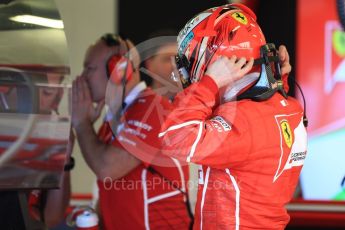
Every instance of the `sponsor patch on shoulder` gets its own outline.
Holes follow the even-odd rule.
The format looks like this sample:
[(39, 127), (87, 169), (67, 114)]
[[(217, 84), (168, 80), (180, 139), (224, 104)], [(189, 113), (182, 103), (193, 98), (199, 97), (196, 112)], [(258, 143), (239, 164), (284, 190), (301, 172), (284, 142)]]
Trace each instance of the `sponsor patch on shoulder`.
[(223, 132), (231, 131), (232, 128), (231, 125), (226, 122), (223, 117), (219, 116), (217, 116), (213, 117), (210, 121), (211, 121), (211, 125), (215, 128), (216, 128), (218, 132), (222, 132), (225, 131)]

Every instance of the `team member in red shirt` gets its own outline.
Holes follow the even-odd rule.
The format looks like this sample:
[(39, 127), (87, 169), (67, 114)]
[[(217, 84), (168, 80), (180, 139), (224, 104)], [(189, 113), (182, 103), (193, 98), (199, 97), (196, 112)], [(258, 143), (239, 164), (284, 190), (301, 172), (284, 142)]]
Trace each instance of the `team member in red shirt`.
[(285, 207), (293, 195), (307, 150), (307, 137), (303, 110), (295, 99), (287, 96), (287, 74), (291, 69), (286, 49), (282, 45), (277, 52), (271, 43), (267, 45), (253, 12), (245, 6), (238, 4), (231, 4), (204, 11), (189, 21), (179, 34), (177, 64), (182, 82), (185, 86), (192, 84), (175, 98), (173, 111), (168, 117), (160, 134), (164, 144), (163, 153), (182, 161), (200, 163), (199, 178), (199, 188), (196, 209), (194, 229), (284, 229), (289, 220)]
[(144, 47), (149, 47), (143, 52), (142, 58), (145, 64), (141, 69), (141, 76), (150, 86), (153, 89), (159, 94), (173, 100), (173, 99), (177, 92), (181, 91), (181, 89), (171, 78), (171, 74), (174, 68), (173, 60), (177, 53), (177, 47), (176, 38), (177, 32), (169, 29), (163, 30), (158, 30), (149, 35), (146, 41), (140, 45)]
[[(139, 56), (129, 41), (110, 34), (106, 34), (88, 49), (85, 59), (83, 75), (77, 78), (73, 84), (73, 106), (72, 121), (82, 153), (87, 163), (97, 176), (100, 194), (100, 211), (105, 229), (188, 229), (191, 221), (188, 212), (188, 200), (186, 184), (188, 177), (188, 167), (182, 165), (175, 159), (161, 155), (158, 135), (162, 122), (170, 111), (170, 104), (168, 100), (154, 93), (144, 82), (140, 82), (139, 65)], [(105, 100), (108, 107), (108, 111), (98, 136), (94, 130), (92, 125), (99, 115)], [(99, 103), (93, 108), (93, 102)]]

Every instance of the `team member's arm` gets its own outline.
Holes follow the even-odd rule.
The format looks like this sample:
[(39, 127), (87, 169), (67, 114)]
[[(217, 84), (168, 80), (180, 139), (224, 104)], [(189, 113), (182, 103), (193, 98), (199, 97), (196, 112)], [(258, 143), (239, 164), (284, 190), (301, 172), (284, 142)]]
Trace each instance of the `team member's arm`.
[(101, 142), (98, 137), (93, 127), (93, 123), (99, 116), (103, 105), (98, 105), (95, 109), (92, 103), (88, 86), (86, 82), (82, 77), (78, 77), (73, 83), (72, 93), (73, 91), (72, 123), (75, 130), (81, 151), (87, 163), (99, 179), (103, 179), (107, 177), (111, 177), (114, 180), (122, 177), (140, 164), (140, 160), (136, 158), (123, 149)]
[[(46, 204), (44, 208), (44, 214), (45, 222), (48, 227), (53, 227), (59, 224), (64, 218), (65, 213), (67, 208), (69, 204), (71, 191), (70, 176), (70, 171), (65, 171), (61, 182), (60, 189), (48, 190)], [(68, 164), (73, 150), (74, 142), (74, 136), (71, 129), (69, 141), (67, 148), (67, 164)]]
[(45, 208), (44, 206), (44, 211), (45, 223), (49, 228), (58, 225), (64, 218), (65, 213), (67, 208), (69, 204), (71, 191), (70, 184), (70, 173), (68, 172), (64, 172), (64, 174), (61, 182), (62, 182), (59, 189), (49, 190), (47, 196), (47, 202)]

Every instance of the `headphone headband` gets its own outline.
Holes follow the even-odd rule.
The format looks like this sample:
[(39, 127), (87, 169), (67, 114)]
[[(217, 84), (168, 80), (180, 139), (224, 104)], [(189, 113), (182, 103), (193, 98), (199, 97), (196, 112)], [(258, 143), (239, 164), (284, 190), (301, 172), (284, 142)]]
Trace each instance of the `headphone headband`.
[(120, 44), (121, 38), (119, 35), (117, 35), (109, 33), (104, 34), (101, 38), (101, 40), (103, 40), (106, 44), (106, 45), (110, 47), (113, 46), (119, 46), (121, 43)]

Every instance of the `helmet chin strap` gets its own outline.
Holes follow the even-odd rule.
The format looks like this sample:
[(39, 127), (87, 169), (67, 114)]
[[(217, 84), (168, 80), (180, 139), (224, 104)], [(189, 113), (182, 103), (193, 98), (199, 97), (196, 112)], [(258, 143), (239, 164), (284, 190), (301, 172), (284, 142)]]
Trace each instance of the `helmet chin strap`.
[(188, 72), (189, 66), (189, 62), (186, 57), (185, 55), (179, 55), (175, 56), (175, 61), (178, 72), (178, 79), (180, 80), (181, 84), (184, 89), (188, 87), (191, 83), (190, 76)]
[[(261, 58), (255, 60), (253, 65), (261, 65), (261, 72), (258, 80), (256, 84), (240, 95), (238, 96), (237, 100), (246, 99), (250, 99), (256, 101), (262, 101), (266, 100), (270, 98), (277, 92), (281, 93), (287, 99), (287, 94), (284, 89), (283, 84), (282, 77), (280, 71), (280, 67), (278, 54), (274, 44), (268, 43), (260, 48)], [(271, 63), (274, 63), (275, 72), (274, 74), (271, 66)]]

